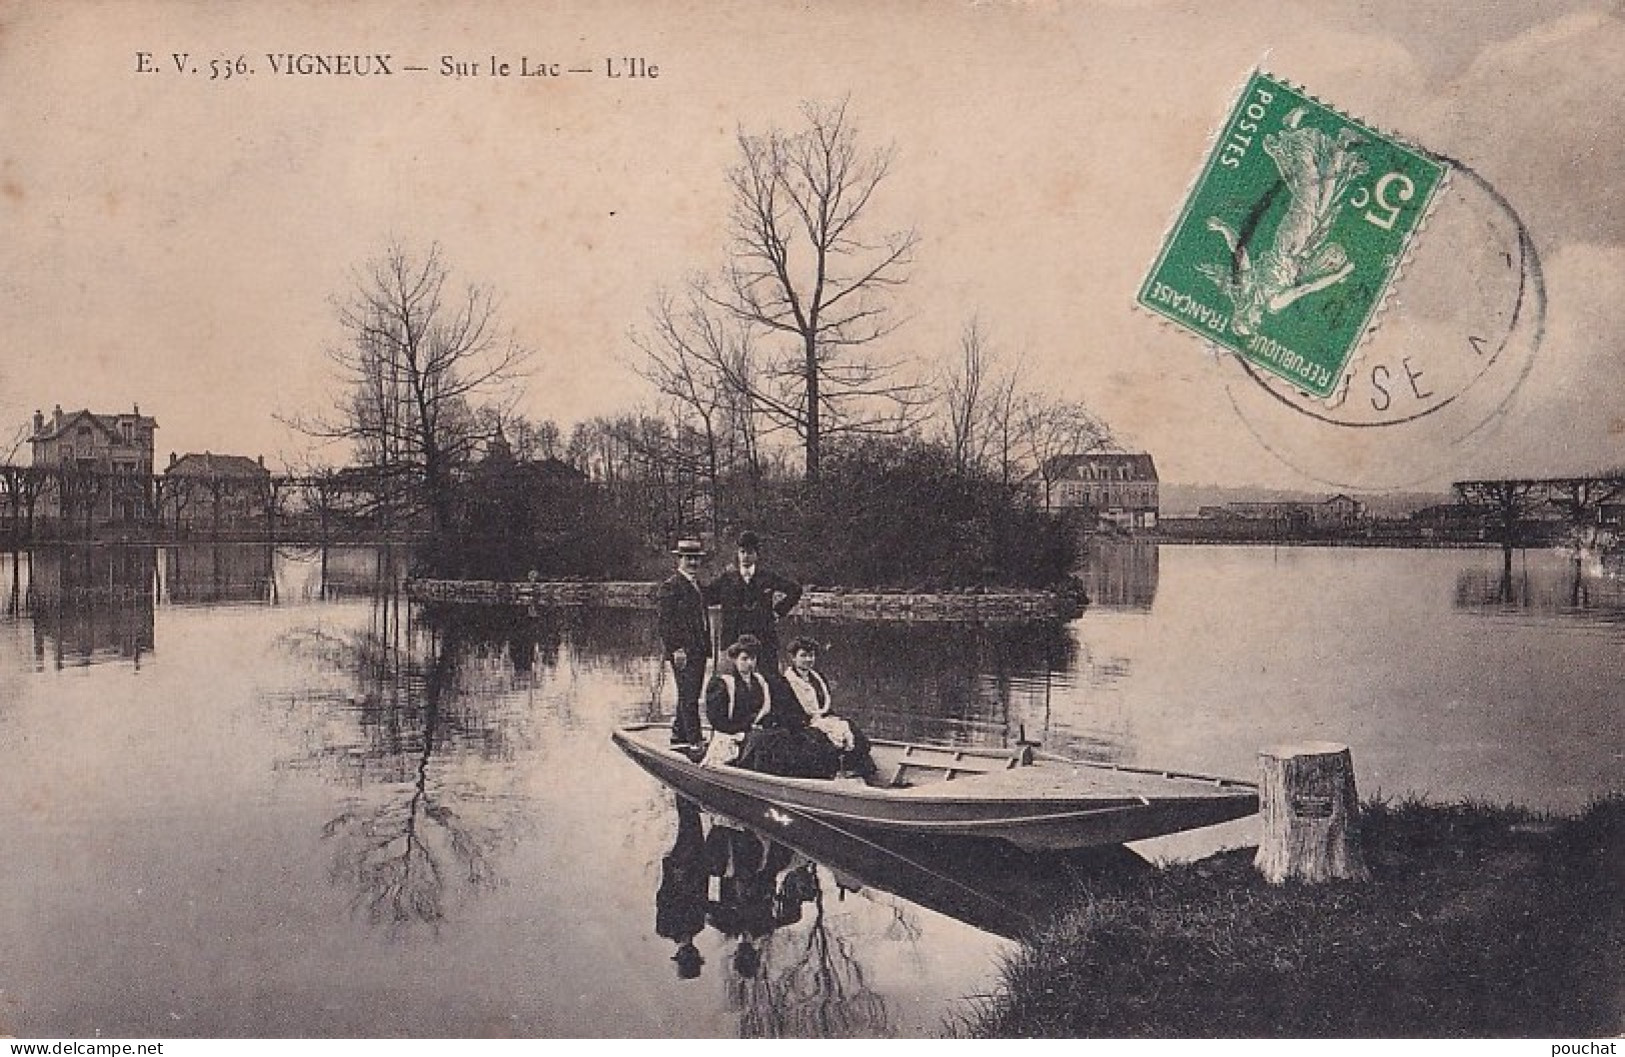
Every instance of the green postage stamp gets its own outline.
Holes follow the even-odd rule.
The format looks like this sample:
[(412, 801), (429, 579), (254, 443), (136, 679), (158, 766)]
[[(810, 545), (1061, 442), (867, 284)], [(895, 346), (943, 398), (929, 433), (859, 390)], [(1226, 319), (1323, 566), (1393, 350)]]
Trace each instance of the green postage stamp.
[(1447, 173), (1443, 164), (1324, 105), (1286, 83), (1256, 71), (1239, 98), (1137, 298), (1141, 305), (1319, 398), (1333, 395)]

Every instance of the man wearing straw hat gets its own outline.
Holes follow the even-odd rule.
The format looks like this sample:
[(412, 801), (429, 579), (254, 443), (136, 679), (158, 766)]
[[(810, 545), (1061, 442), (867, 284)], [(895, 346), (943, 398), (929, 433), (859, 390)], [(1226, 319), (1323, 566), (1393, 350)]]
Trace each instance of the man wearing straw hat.
[(697, 745), (702, 739), (699, 705), (711, 643), (705, 593), (698, 580), (699, 565), (707, 553), (701, 540), (685, 538), (679, 540), (672, 552), (677, 558), (677, 572), (659, 585), (659, 630), (665, 658), (673, 669), (677, 700), (671, 738), (673, 745)]

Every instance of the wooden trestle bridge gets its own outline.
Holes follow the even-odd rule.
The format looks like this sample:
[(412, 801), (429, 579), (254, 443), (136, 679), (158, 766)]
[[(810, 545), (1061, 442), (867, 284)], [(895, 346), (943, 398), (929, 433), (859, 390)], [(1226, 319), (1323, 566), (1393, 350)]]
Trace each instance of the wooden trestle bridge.
[(218, 531), (223, 527), (245, 527), (274, 532), (279, 521), (295, 515), (321, 521), (369, 516), (385, 506), (392, 491), (378, 475), (352, 468), (309, 474), (146, 474), (98, 468), (0, 464), (0, 535), (31, 539), (43, 522), (54, 526), (56, 536), (88, 534), (109, 525), (133, 529)]
[(1590, 526), (1617, 525), (1621, 505), (1625, 503), (1625, 468), (1593, 476), (1575, 477), (1482, 479), (1455, 481), (1452, 487), (1460, 505), (1483, 516), (1503, 531), (1502, 542), (1512, 543), (1520, 526), (1532, 520), (1557, 518), (1576, 530)]

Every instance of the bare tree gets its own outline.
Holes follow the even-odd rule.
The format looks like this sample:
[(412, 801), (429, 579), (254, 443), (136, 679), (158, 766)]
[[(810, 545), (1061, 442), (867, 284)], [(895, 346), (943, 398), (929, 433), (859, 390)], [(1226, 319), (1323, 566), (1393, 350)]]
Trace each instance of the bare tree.
[(818, 479), (823, 440), (835, 432), (901, 432), (924, 399), (919, 386), (897, 380), (900, 364), (875, 360), (865, 348), (896, 328), (888, 302), (905, 280), (919, 239), (912, 229), (869, 235), (866, 223), (875, 195), (890, 173), (892, 149), (862, 150), (844, 101), (836, 105), (802, 104), (804, 128), (793, 133), (774, 128), (761, 135), (739, 134), (740, 162), (728, 173), (732, 191), (730, 259), (723, 291), (699, 290), (751, 326), (794, 339), (785, 356), (768, 364), (749, 391), (759, 409), (803, 439), (807, 479)]
[(1625, 489), (1625, 479), (1617, 478), (1590, 478), (1556, 479), (1547, 483), (1548, 502), (1562, 512), (1574, 547), (1574, 560), (1577, 564), (1582, 560), (1584, 548), (1594, 543), (1602, 506), (1616, 501)]
[(1486, 517), (1503, 550), (1503, 592), (1510, 592), (1513, 549), (1524, 546), (1527, 542), (1526, 523), (1546, 500), (1546, 493), (1539, 480), (1504, 479), (1454, 482), (1453, 487), (1461, 504), (1478, 511)]
[(630, 338), (641, 354), (631, 366), (672, 402), (675, 419), (690, 426), (703, 454), (700, 474), (712, 496), (712, 527), (715, 531), (719, 494), (724, 477), (742, 473), (748, 481), (759, 481), (762, 472), (757, 403), (752, 393), (755, 382), (754, 334), (750, 325), (722, 310), (701, 294), (702, 286), (694, 282), (681, 298), (666, 290), (659, 290), (649, 312), (650, 331), (633, 331)]
[(1044, 509), (1051, 509), (1053, 485), (1069, 469), (1071, 457), (1105, 450), (1113, 445), (1113, 438), (1108, 426), (1081, 402), (1052, 400), (1030, 395), (1021, 402), (1016, 417), (1034, 480), (1040, 485)]
[[(26, 425), (16, 429), (0, 452), (0, 494), (10, 512), (10, 540), (14, 544), (33, 535), (35, 507), (42, 493), (52, 485), (53, 474), (47, 468), (21, 464), (20, 455), (23, 444), (31, 439), (32, 429)], [(22, 516), (26, 509), (26, 525)]]
[(515, 415), (506, 428), (511, 430), (512, 435), (508, 436), (515, 458), (522, 460), (553, 459), (559, 458), (563, 451), (561, 434), (557, 424), (549, 419), (535, 420)]
[(675, 405), (679, 420), (689, 420), (703, 444), (703, 475), (713, 490), (721, 474), (722, 448), (721, 437), (731, 405), (728, 364), (734, 360), (736, 344), (749, 340), (744, 327), (731, 326), (691, 291), (686, 301), (680, 302), (668, 291), (660, 290), (649, 313), (652, 333), (632, 332), (631, 340), (643, 355), (632, 367)]
[(1025, 364), (1018, 358), (1006, 362), (989, 340), (987, 329), (978, 316), (971, 317), (962, 327), (955, 359), (944, 370), (939, 396), (945, 412), (944, 437), (959, 475), (987, 472), (1005, 486), (1013, 483), (1022, 462), (1032, 454), (1031, 438), (1023, 430), (1044, 418), (1053, 407), (1024, 392)]
[(1020, 417), (1023, 401), (1021, 387), (1025, 372), (1024, 364), (1018, 360), (998, 374), (990, 388), (988, 400), (986, 430), (997, 462), (998, 480), (1006, 486), (1014, 483), (1019, 462), (1018, 448)]
[(999, 394), (998, 380), (992, 377), (994, 356), (979, 318), (973, 317), (964, 324), (961, 332), (957, 360), (945, 373), (941, 394), (947, 417), (947, 442), (957, 474), (964, 476), (982, 468), (991, 440), (988, 427), (996, 412), (994, 404)]
[(500, 406), (486, 406), (477, 411), (481, 432), (487, 439), (494, 439), (499, 433), (507, 443), (514, 459), (523, 462), (561, 457), (564, 451), (561, 433), (557, 424), (550, 419), (532, 419), (514, 410)]
[(293, 423), (313, 436), (351, 441), (360, 464), (371, 471), (388, 491), (391, 504), (408, 513), (427, 511), (437, 532), (450, 527), (455, 477), (484, 436), (475, 412), (477, 401), (510, 395), (529, 355), (498, 328), (495, 295), (487, 288), (471, 285), (459, 292), (451, 288), (451, 273), (436, 244), (420, 257), (393, 243), (383, 255), (357, 270), (353, 290), (335, 306), (347, 340), (328, 351), (341, 377), (342, 391), (332, 412), (324, 418)]

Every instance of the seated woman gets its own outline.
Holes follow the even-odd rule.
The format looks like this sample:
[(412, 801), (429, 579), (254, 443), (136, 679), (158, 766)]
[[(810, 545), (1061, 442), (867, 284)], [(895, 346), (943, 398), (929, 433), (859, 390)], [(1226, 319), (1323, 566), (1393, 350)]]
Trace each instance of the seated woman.
[(833, 714), (828, 684), (816, 669), (816, 662), (821, 648), (817, 640), (800, 636), (790, 643), (787, 652), (791, 662), (783, 674), (783, 684), (796, 707), (786, 710), (793, 714), (784, 721), (786, 726), (805, 729), (805, 740), (815, 743), (803, 754), (810, 760), (820, 761), (820, 770), (828, 770), (828, 777), (844, 771), (869, 780), (874, 779), (877, 770), (870, 753), (869, 741), (860, 729), (848, 720)]
[(706, 714), (714, 733), (700, 764), (713, 767), (731, 765), (764, 773), (792, 777), (833, 777), (840, 768), (841, 757), (828, 738), (809, 727), (809, 717), (790, 690), (779, 677), (767, 678), (756, 670), (761, 641), (746, 633), (726, 650), (735, 672), (715, 675), (706, 689)]
[(705, 693), (705, 711), (713, 733), (701, 765), (714, 766), (740, 762), (747, 736), (771, 712), (773, 697), (768, 681), (756, 670), (761, 641), (747, 633), (725, 650), (735, 671), (731, 673), (720, 672), (712, 676)]

